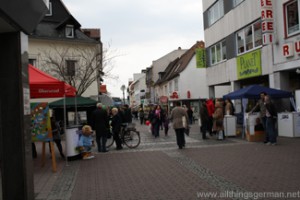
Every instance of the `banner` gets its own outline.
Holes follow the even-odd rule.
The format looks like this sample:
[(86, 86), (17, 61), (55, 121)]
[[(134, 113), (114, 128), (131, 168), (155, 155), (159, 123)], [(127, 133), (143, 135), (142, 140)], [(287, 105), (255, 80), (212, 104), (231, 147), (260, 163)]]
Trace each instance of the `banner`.
[(205, 48), (198, 48), (194, 51), (196, 51), (196, 62), (197, 68), (206, 68), (206, 59), (205, 59), (206, 57)]
[(53, 140), (52, 136), (52, 132), (51, 125), (49, 108), (48, 103), (31, 103), (31, 124), (32, 142), (34, 142), (38, 141), (45, 142), (51, 141)]
[(243, 79), (252, 77), (259, 76), (262, 74), (261, 57), (261, 51), (260, 49), (242, 55), (237, 57), (237, 75), (238, 79)]

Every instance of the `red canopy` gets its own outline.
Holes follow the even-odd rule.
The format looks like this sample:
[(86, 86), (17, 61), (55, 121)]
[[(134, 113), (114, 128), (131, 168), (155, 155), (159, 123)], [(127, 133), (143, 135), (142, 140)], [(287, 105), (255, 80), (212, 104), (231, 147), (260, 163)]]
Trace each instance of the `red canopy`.
[(30, 93), (30, 97), (33, 98), (49, 98), (62, 97), (65, 95), (69, 97), (77, 95), (76, 94), (76, 89), (70, 85), (66, 84), (66, 83), (55, 78), (29, 64), (28, 66), (29, 74)]

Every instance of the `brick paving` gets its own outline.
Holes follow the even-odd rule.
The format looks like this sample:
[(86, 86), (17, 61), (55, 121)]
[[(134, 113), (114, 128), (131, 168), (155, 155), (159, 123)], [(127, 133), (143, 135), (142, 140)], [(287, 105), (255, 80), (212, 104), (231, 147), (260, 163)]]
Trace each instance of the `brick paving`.
[[(236, 137), (228, 138), (224, 141), (218, 141), (213, 138), (203, 141), (200, 135), (198, 125), (192, 125), (190, 136), (186, 138), (186, 148), (180, 151), (177, 147), (174, 130), (170, 128), (167, 138), (161, 130), (160, 138), (153, 138), (147, 126), (137, 126), (143, 140), (137, 149), (129, 149), (125, 147), (120, 152), (112, 148), (106, 154), (94, 152), (96, 159), (88, 160), (79, 160), (66, 162), (60, 158), (57, 152), (57, 172), (53, 173), (51, 169), (51, 159), (47, 159), (45, 167), (41, 168), (39, 158), (34, 160), (35, 169), (34, 180), (36, 200), (48, 200), (52, 199), (61, 200), (106, 199), (110, 200), (127, 199), (156, 200), (173, 199), (222, 199), (217, 197), (200, 197), (200, 192), (218, 192), (210, 194), (222, 195), (225, 191), (242, 193), (253, 192), (300, 192), (300, 138), (278, 138), (278, 146), (268, 146), (261, 143), (251, 143)], [(223, 199), (246, 199), (238, 196), (228, 196)], [(281, 198), (284, 199), (300, 199), (300, 193), (298, 198)], [(272, 199), (264, 197), (263, 199)]]

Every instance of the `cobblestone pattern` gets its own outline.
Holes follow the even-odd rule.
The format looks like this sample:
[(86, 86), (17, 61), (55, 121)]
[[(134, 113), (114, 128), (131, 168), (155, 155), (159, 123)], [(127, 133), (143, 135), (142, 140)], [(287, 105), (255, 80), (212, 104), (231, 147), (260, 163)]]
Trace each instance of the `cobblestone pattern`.
[(184, 155), (203, 167), (211, 170), (215, 174), (223, 177), (227, 180), (247, 189), (247, 191), (258, 192), (270, 192), (274, 191), (281, 192), (295, 192), (300, 191), (300, 173), (299, 169), (300, 163), (300, 150), (299, 139), (295, 138), (278, 138), (278, 146), (270, 146), (259, 143), (248, 143), (249, 145), (218, 146), (214, 146), (214, 148), (204, 148), (199, 151), (195, 151), (192, 149), (187, 149), (183, 153)]
[[(111, 199), (115, 200), (128, 199), (135, 200), (148, 199), (175, 199), (197, 199), (197, 192), (202, 191), (218, 191), (205, 182), (200, 180), (199, 177), (182, 166), (172, 158), (161, 152), (157, 151), (153, 152), (138, 152), (132, 153), (98, 154), (96, 159), (86, 162), (82, 162), (78, 175), (78, 180), (75, 186), (71, 200), (92, 199)], [(91, 167), (92, 166), (99, 166), (97, 167)], [(80, 191), (85, 191), (84, 193)]]
[[(223, 177), (215, 174), (207, 168), (201, 166), (196, 163), (191, 159), (179, 152), (169, 151), (164, 151), (167, 155), (174, 159), (184, 167), (188, 169), (190, 171), (194, 173), (199, 176), (200, 179), (206, 182), (210, 185), (216, 188), (220, 191), (227, 191), (239, 192), (243, 192), (247, 191), (243, 188), (227, 180)], [(240, 198), (232, 198), (237, 200)]]

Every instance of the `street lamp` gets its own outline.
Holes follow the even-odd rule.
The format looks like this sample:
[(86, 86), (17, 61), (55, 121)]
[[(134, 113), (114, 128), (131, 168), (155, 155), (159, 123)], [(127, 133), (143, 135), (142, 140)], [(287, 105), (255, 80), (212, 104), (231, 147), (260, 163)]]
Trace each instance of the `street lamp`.
[(126, 86), (123, 84), (121, 87), (121, 89), (123, 93), (123, 104), (125, 104), (125, 92)]

